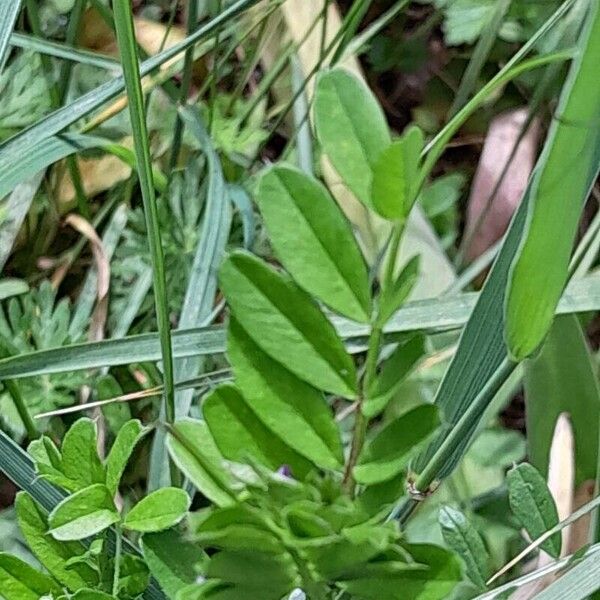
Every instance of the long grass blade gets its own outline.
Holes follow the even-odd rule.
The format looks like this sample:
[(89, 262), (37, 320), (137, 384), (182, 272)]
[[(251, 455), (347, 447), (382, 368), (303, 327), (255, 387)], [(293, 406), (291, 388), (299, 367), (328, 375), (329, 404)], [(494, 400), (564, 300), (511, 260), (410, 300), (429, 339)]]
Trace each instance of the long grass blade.
[(5, 1), (0, 4), (0, 73), (2, 72), (6, 59), (10, 39), (21, 5), (21, 0), (13, 0), (11, 1)]
[(532, 189), (524, 235), (510, 272), (505, 309), (505, 334), (509, 351), (516, 360), (523, 360), (539, 348), (551, 326), (556, 306), (569, 276), (569, 265), (581, 213), (598, 174), (600, 162), (600, 79), (596, 68), (600, 59), (600, 2), (594, 0), (589, 3), (589, 13), (585, 27), (580, 39), (578, 55), (571, 67), (541, 159), (529, 185)]
[[(16, 378), (130, 364), (149, 361), (158, 361), (161, 357), (159, 338), (155, 332), (118, 339), (110, 339), (99, 342), (78, 344), (54, 349), (34, 352), (0, 360), (0, 379)], [(392, 341), (396, 335), (414, 331), (444, 331), (458, 329), (476, 314), (481, 319), (483, 310), (489, 311), (488, 303), (492, 294), (502, 294), (495, 288), (481, 295), (471, 293), (458, 295), (444, 299), (433, 299), (409, 303), (399, 310), (385, 329), (385, 333)], [(222, 325), (173, 332), (173, 354), (175, 359), (223, 353), (225, 349), (225, 333)], [(600, 275), (595, 275), (572, 283), (566, 291), (558, 308), (559, 315), (600, 310)], [(362, 352), (370, 328), (336, 317), (334, 324), (351, 352)], [(473, 325), (469, 325), (468, 338), (474, 339)], [(479, 334), (487, 339), (491, 334), (486, 330)], [(503, 348), (500, 330), (498, 339), (494, 338)], [(500, 352), (500, 358), (506, 356)]]
[(172, 423), (175, 418), (175, 400), (171, 329), (169, 319), (168, 299), (164, 260), (157, 204), (153, 182), (152, 163), (150, 152), (144, 102), (132, 11), (130, 0), (114, 0), (113, 5), (117, 37), (129, 103), (131, 124), (137, 161), (137, 168), (143, 202), (147, 233), (153, 271), (153, 283), (165, 385), (164, 404), (167, 421)]
[[(86, 150), (100, 148), (116, 156), (134, 169), (136, 165), (135, 154), (127, 148), (108, 139), (97, 136), (69, 133), (51, 137), (44, 140), (30, 152), (19, 160), (17, 167), (0, 173), (0, 198), (10, 193), (23, 181), (27, 181), (53, 164), (69, 156)], [(166, 190), (166, 177), (157, 170), (153, 168), (153, 182), (157, 189), (162, 192)]]

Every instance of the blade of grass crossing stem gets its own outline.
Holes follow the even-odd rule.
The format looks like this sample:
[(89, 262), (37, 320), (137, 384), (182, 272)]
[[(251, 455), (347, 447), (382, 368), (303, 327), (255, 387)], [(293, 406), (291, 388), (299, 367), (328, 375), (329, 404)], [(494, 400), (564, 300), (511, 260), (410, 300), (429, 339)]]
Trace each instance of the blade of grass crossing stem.
[(0, 5), (0, 73), (2, 72), (7, 56), (7, 50), (12, 32), (21, 7), (21, 0), (4, 1)]
[(153, 280), (158, 326), (161, 344), (165, 391), (164, 396), (165, 415), (168, 422), (173, 422), (175, 418), (175, 403), (172, 346), (168, 307), (164, 261), (157, 205), (153, 182), (152, 168), (140, 74), (132, 11), (130, 0), (114, 0), (113, 5), (117, 37), (128, 98), (140, 186), (143, 200), (147, 232), (153, 270)]
[[(205, 125), (198, 110), (190, 107), (180, 110), (182, 123), (199, 141), (207, 156), (208, 172), (208, 184), (207, 199), (199, 239), (178, 325), (183, 328), (206, 326), (213, 310), (217, 284), (217, 274), (219, 265), (229, 237), (232, 214), (221, 164)], [(167, 438), (163, 429), (156, 431), (152, 447), (148, 483), (149, 490), (154, 490), (169, 484), (165, 477), (168, 454), (165, 443)], [(176, 381), (188, 379), (196, 375), (204, 362), (196, 356), (179, 359), (175, 364), (174, 375)], [(188, 416), (194, 393), (194, 389), (187, 389), (176, 393), (176, 419)]]
[[(128, 327), (123, 324), (115, 333), (113, 339), (72, 345), (48, 350), (37, 351), (0, 360), (0, 380), (131, 364), (138, 362), (152, 362), (161, 360), (160, 340), (158, 334), (152, 333), (122, 337)], [(480, 306), (481, 296), (472, 292), (441, 300), (433, 299), (409, 303), (399, 310), (384, 330), (386, 338), (392, 343), (399, 335), (416, 331), (445, 331), (458, 329), (466, 323), (476, 309), (480, 321), (483, 317), (484, 306)], [(196, 357), (225, 352), (225, 330), (221, 325), (190, 329), (184, 329), (173, 332), (173, 353), (175, 358)], [(596, 275), (574, 283), (566, 291), (558, 310), (559, 314), (600, 311), (600, 276)], [(365, 351), (365, 341), (369, 334), (369, 327), (338, 318), (334, 322), (339, 335), (345, 340), (348, 351), (354, 354)], [(144, 284), (139, 295), (145, 296), (150, 284), (147, 272), (143, 271), (139, 276)], [(468, 340), (477, 340), (480, 345), (486, 333), (475, 336), (474, 326), (469, 324)], [(496, 287), (486, 293), (485, 300), (488, 304), (493, 293), (501, 294), (503, 288)], [(472, 380), (473, 374), (469, 371), (469, 387), (480, 385)], [(461, 362), (465, 360), (465, 347), (461, 351)], [(489, 315), (490, 321), (497, 326), (498, 322)], [(476, 352), (470, 357), (475, 361)], [(505, 354), (500, 353), (500, 361)]]
[[(124, 77), (118, 77), (92, 90), (71, 103), (56, 110), (33, 125), (13, 136), (0, 145), (0, 172), (17, 164), (20, 157), (24, 156), (45, 139), (60, 132), (97, 109), (126, 90)], [(258, 0), (239, 0), (233, 4), (182, 41), (143, 62), (140, 67), (141, 76), (148, 75), (162, 65), (180, 54), (190, 47), (211, 37), (218, 28), (260, 1)]]
[(571, 67), (548, 138), (530, 185), (533, 191), (530, 200), (524, 234), (510, 272), (506, 300), (505, 334), (509, 352), (517, 361), (526, 358), (539, 348), (550, 328), (558, 302), (569, 276), (569, 262), (582, 210), (597, 175), (600, 162), (600, 80), (597, 67), (600, 61), (600, 0), (591, 0), (586, 25), (580, 37), (579, 52)]
[[(507, 354), (503, 337), (504, 323), (503, 304), (511, 265), (517, 253), (526, 224), (529, 204), (538, 190), (530, 184), (505, 238), (502, 248), (461, 338), (457, 352), (439, 388), (435, 401), (450, 426), (456, 425), (500, 366), (506, 360)], [(481, 406), (481, 410), (470, 413), (473, 419), (471, 426), (462, 438), (456, 440), (456, 447), (451, 450), (435, 477), (444, 478), (454, 469), (467, 447), (486, 406)], [(424, 470), (448, 435), (438, 437), (425, 453), (420, 457), (415, 466), (417, 472)], [(589, 171), (588, 189), (595, 178), (598, 161)], [(546, 150), (537, 168), (543, 169)], [(547, 143), (552, 145), (555, 139), (550, 137)], [(540, 264), (539, 268), (548, 268)]]
[[(30, 494), (34, 499), (45, 511), (49, 512), (66, 497), (65, 493), (38, 476), (35, 471), (33, 462), (28, 454), (15, 443), (10, 437), (0, 430), (0, 471), (7, 477), (19, 488)], [(148, 587), (142, 596), (146, 600), (167, 600), (155, 580), (151, 579)], [(140, 556), (140, 550), (126, 538), (124, 544), (126, 552)], [(114, 549), (114, 530), (110, 530), (113, 534), (108, 537), (109, 546), (112, 553)]]

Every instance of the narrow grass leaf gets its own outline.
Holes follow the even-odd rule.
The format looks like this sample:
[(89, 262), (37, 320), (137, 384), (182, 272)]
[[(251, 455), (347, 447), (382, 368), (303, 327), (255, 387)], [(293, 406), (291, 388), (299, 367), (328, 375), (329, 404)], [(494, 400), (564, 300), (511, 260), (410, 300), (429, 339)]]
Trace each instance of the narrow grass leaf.
[(598, 449), (598, 423), (600, 407), (600, 395), (595, 365), (581, 326), (576, 316), (563, 316), (556, 319), (540, 354), (534, 360), (525, 362), (525, 389), (528, 460), (545, 476), (548, 471), (550, 451), (556, 422), (561, 413), (568, 413), (575, 437), (575, 464), (576, 486), (596, 477)]
[(278, 165), (268, 170), (261, 176), (257, 194), (257, 200), (275, 251), (285, 268), (300, 286), (339, 313), (356, 321), (369, 322), (371, 315), (370, 289), (367, 268), (348, 222), (326, 188), (314, 178), (293, 167), (286, 165)]
[(461, 511), (445, 505), (439, 512), (439, 521), (444, 539), (448, 545), (452, 549), (462, 558), (466, 565), (467, 575), (478, 588), (485, 590), (486, 582), (490, 575), (489, 556), (482, 539), (478, 532)]
[(120, 71), (120, 66), (119, 62), (108, 56), (63, 44), (54, 42), (27, 34), (13, 33), (10, 37), (9, 41), (11, 46), (23, 49), (35, 51), (45, 55), (66, 60), (80, 64), (91, 66), (110, 71)]
[(588, 598), (594, 598), (597, 592), (600, 588), (600, 552), (595, 551), (573, 566), (556, 581), (552, 583), (545, 589), (535, 596), (535, 600), (584, 600)]
[(596, 0), (590, 3), (587, 23), (581, 36), (578, 53), (571, 67), (547, 141), (530, 185), (531, 192), (523, 238), (511, 268), (506, 299), (506, 339), (510, 354), (518, 361), (530, 355), (539, 347), (550, 328), (558, 302), (568, 279), (568, 267), (582, 209), (598, 173), (600, 162), (600, 81), (597, 75), (597, 66), (600, 59), (600, 6)]
[[(0, 379), (20, 378), (32, 376), (145, 362), (159, 361), (161, 357), (160, 343), (157, 333), (149, 333), (95, 342), (84, 343), (19, 355), (0, 360)], [(486, 291), (485, 296), (475, 293), (465, 293), (441, 299), (421, 300), (405, 304), (384, 327), (385, 334), (392, 340), (399, 334), (418, 331), (439, 331), (456, 330), (468, 322), (481, 298), (491, 299), (491, 294)], [(174, 358), (212, 355), (226, 352), (226, 335), (223, 326), (210, 326), (201, 328), (175, 331), (173, 335)], [(569, 314), (600, 311), (600, 276), (594, 275), (581, 280), (574, 280), (566, 290), (558, 307), (557, 314)], [(364, 340), (369, 336), (369, 327), (342, 318), (332, 318), (335, 328), (346, 343), (350, 353), (364, 352)], [(496, 338), (500, 354), (505, 347), (501, 335)], [(474, 336), (474, 330), (469, 328), (470, 336)], [(495, 289), (496, 293), (501, 294), (502, 290)], [(467, 351), (466, 346), (461, 353)]]
[(391, 140), (385, 116), (382, 109), (365, 83), (345, 70), (337, 68), (321, 75), (317, 84), (315, 100), (315, 125), (318, 137), (323, 148), (336, 170), (350, 190), (367, 206), (372, 206), (371, 197), (372, 172), (380, 155), (390, 144)]
[(419, 450), (441, 423), (435, 406), (427, 404), (416, 408), (398, 417), (388, 424), (367, 443), (359, 458), (358, 464), (354, 469), (353, 474), (356, 481), (362, 484), (371, 485), (390, 480), (407, 468), (410, 460)]
[[(512, 511), (527, 531), (531, 539), (535, 540), (553, 527), (557, 525), (559, 521), (557, 509), (551, 494), (544, 479), (536, 469), (527, 463), (523, 463), (510, 470), (507, 475), (507, 482), (510, 506)], [(559, 558), (562, 544), (560, 531), (541, 544), (541, 548), (555, 558)]]
[(295, 450), (319, 466), (334, 469), (340, 467), (343, 460), (342, 446), (338, 428), (334, 421), (332, 413), (321, 392), (299, 379), (275, 360), (271, 358), (257, 345), (236, 320), (232, 318), (229, 325), (228, 344), (228, 357), (233, 369), (238, 386), (243, 392), (244, 399), (265, 425)]
[(146, 117), (133, 19), (132, 8), (129, 0), (114, 0), (113, 5), (117, 38), (127, 92), (131, 124), (133, 134), (138, 174), (144, 207), (144, 213), (153, 270), (153, 281), (158, 327), (160, 339), (164, 378), (164, 401), (167, 420), (171, 422), (175, 420), (175, 408), (173, 358), (164, 261), (157, 204), (153, 181), (152, 165), (146, 121)]
[(57, 541), (69, 541), (85, 539), (102, 531), (119, 521), (120, 518), (108, 488), (101, 484), (94, 484), (66, 498), (56, 506), (48, 516), (48, 521), (50, 528), (49, 532)]
[[(70, 133), (50, 137), (44, 140), (18, 161), (18, 165), (0, 174), (0, 198), (15, 190), (20, 183), (31, 179), (53, 164), (69, 156), (89, 149), (100, 148), (118, 157), (131, 167), (135, 168), (136, 164), (135, 156), (132, 151), (110, 140), (97, 136)], [(165, 184), (164, 177), (157, 173), (159, 178), (154, 184), (160, 191), (164, 190)]]
[(6, 60), (8, 47), (15, 23), (20, 11), (21, 5), (21, 0), (12, 0), (7, 2), (3, 2), (0, 6), (0, 74), (2, 71)]
[(185, 516), (190, 506), (191, 501), (187, 493), (179, 488), (168, 487), (156, 491), (148, 495), (129, 510), (123, 522), (123, 527), (132, 531), (147, 533), (163, 531), (177, 525)]
[(0, 588), (2, 591), (2, 597), (6, 600), (37, 600), (42, 596), (50, 594), (59, 594), (62, 590), (54, 579), (38, 571), (31, 566), (15, 556), (5, 553), (0, 553)]
[(203, 416), (219, 450), (226, 459), (245, 464), (251, 459), (256, 460), (275, 471), (284, 466), (288, 465), (295, 477), (303, 479), (311, 469), (311, 464), (302, 456), (290, 448), (285, 442), (266, 427), (252, 410), (238, 389), (229, 383), (218, 387), (206, 397), (203, 403)]
[(245, 252), (236, 252), (228, 257), (221, 266), (220, 277), (221, 287), (227, 299), (233, 314), (253, 340), (270, 356), (282, 364), (300, 378), (323, 390), (350, 398), (355, 397), (357, 392), (356, 373), (355, 367), (333, 327), (311, 298), (288, 277), (275, 271), (260, 260)]

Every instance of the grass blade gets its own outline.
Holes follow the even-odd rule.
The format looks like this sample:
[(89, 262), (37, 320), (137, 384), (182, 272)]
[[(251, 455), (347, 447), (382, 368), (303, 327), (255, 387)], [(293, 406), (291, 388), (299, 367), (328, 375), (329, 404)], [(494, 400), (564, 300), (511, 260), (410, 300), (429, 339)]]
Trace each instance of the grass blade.
[[(134, 153), (130, 150), (112, 141), (102, 137), (78, 134), (61, 134), (44, 140), (19, 160), (15, 167), (0, 174), (0, 197), (3, 197), (14, 190), (20, 183), (31, 179), (51, 165), (76, 153), (91, 149), (100, 148), (118, 157), (133, 168), (137, 165)], [(159, 191), (164, 191), (166, 187), (166, 179), (163, 174), (154, 169), (153, 183)]]
[[(155, 332), (123, 338), (72, 345), (60, 348), (29, 353), (0, 360), (0, 380), (6, 379), (130, 364), (138, 362), (157, 361), (161, 358), (159, 338)], [(399, 310), (385, 329), (386, 335), (393, 339), (395, 335), (420, 330), (447, 330), (458, 329), (477, 313), (477, 319), (481, 320), (485, 308), (487, 317), (497, 316), (499, 312), (487, 314), (488, 304), (493, 293), (502, 294), (495, 288), (482, 294), (462, 294), (441, 300), (435, 299), (409, 303)], [(223, 353), (225, 349), (225, 331), (221, 325), (201, 328), (173, 331), (173, 358), (182, 358)], [(583, 280), (573, 282), (564, 295), (558, 309), (560, 315), (600, 310), (600, 276), (592, 276)], [(364, 341), (369, 332), (369, 328), (337, 317), (334, 322), (338, 332), (346, 342), (349, 351), (354, 353), (364, 351)], [(468, 339), (477, 341), (490, 337), (487, 331), (480, 332), (480, 337), (475, 337), (474, 326), (469, 322)], [(498, 353), (486, 358), (504, 357), (501, 331), (493, 340), (499, 344)], [(474, 373), (469, 373), (469, 383), (476, 386), (481, 380), (477, 379), (473, 382)], [(461, 351), (462, 361), (467, 348), (463, 347)]]
[(21, 7), (21, 0), (4, 1), (0, 6), (0, 73), (2, 72), (6, 59), (6, 55), (12, 31)]
[(172, 346), (164, 261), (157, 204), (153, 182), (152, 166), (146, 120), (132, 10), (130, 0), (116, 0), (113, 5), (117, 38), (129, 103), (130, 115), (140, 185), (144, 207), (147, 233), (153, 270), (153, 282), (165, 386), (164, 403), (166, 418), (169, 423), (175, 420), (175, 400)]
[(120, 66), (119, 62), (110, 57), (94, 52), (72, 47), (68, 45), (41, 39), (31, 35), (17, 33), (13, 33), (10, 37), (10, 46), (18, 48), (32, 50), (45, 55), (66, 60), (77, 63), (113, 71), (120, 70)]
[(582, 209), (597, 176), (600, 162), (600, 80), (597, 73), (597, 66), (600, 59), (600, 8), (598, 0), (590, 2), (587, 22), (580, 39), (579, 51), (569, 73), (557, 111), (558, 117), (554, 120), (539, 164), (530, 183), (531, 192), (523, 238), (512, 265), (509, 277), (505, 311), (505, 333), (509, 351), (517, 361), (529, 356), (539, 347), (549, 330), (554, 316), (556, 306), (569, 276), (569, 263)]

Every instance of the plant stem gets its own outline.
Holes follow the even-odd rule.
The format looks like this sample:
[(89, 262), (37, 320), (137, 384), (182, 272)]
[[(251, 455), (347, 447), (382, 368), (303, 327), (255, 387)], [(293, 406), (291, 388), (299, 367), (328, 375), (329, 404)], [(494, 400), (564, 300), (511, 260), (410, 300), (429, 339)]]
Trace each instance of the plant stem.
[(32, 417), (26, 405), (18, 385), (16, 382), (7, 379), (4, 383), (12, 399), (21, 420), (25, 428), (27, 435), (30, 440), (33, 440), (39, 437), (39, 433)]
[(161, 345), (165, 390), (164, 399), (166, 420), (171, 423), (175, 421), (175, 403), (172, 346), (168, 307), (164, 259), (155, 190), (153, 182), (152, 163), (150, 154), (137, 48), (135, 39), (132, 9), (130, 0), (114, 0), (113, 5), (118, 43), (129, 102), (129, 106), (140, 185), (152, 264), (156, 311)]
[(112, 595), (116, 598), (118, 598), (119, 587), (120, 573), (120, 567), (122, 548), (122, 532), (120, 524), (115, 526), (115, 542), (114, 565), (113, 576)]
[[(380, 319), (379, 312), (375, 310), (365, 363), (365, 368), (361, 386), (361, 391), (356, 412), (356, 418), (350, 452), (343, 479), (344, 487), (349, 494), (353, 495), (355, 484), (352, 475), (352, 471), (356, 464), (365, 442), (369, 422), (362, 411), (363, 403), (377, 374), (377, 366), (383, 338), (383, 328), (385, 324)], [(404, 222), (394, 223), (389, 246), (387, 262), (382, 279), (380, 302), (386, 299), (394, 279), (398, 252), (404, 229)]]
[[(469, 436), (470, 431), (478, 422), (473, 418), (480, 414), (482, 407), (486, 407), (516, 367), (517, 364), (505, 358), (454, 427), (449, 431), (443, 442), (414, 482), (414, 491), (426, 496), (435, 482), (439, 472), (446, 462), (449, 456), (453, 454)], [(403, 524), (421, 500), (414, 498), (403, 501), (393, 510), (387, 520), (398, 518)]]

